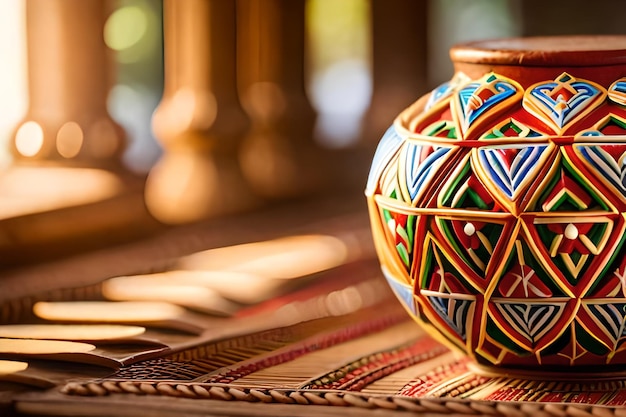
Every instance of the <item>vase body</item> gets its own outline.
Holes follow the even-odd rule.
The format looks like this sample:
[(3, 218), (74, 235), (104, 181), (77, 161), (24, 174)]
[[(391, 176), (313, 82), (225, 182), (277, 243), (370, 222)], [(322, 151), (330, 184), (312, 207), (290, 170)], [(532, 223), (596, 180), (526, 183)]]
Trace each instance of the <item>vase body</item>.
[(456, 70), (454, 77), (401, 113), (379, 143), (370, 171), (366, 191), (374, 240), (384, 276), (410, 315), (440, 339), (484, 365), (510, 368), (565, 369), (616, 369), (626, 365), (626, 53), (626, 37), (532, 38), (482, 42), (453, 48), (451, 54)]

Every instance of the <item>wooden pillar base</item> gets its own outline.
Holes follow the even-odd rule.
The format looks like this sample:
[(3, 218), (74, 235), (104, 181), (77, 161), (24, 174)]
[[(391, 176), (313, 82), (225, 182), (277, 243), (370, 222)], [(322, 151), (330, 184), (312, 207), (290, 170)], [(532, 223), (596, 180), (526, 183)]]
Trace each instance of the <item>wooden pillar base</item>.
[(164, 149), (163, 157), (150, 172), (146, 186), (146, 202), (152, 214), (164, 223), (184, 223), (198, 221), (211, 217), (251, 209), (255, 201), (238, 165), (237, 156), (240, 143), (249, 126), (249, 121), (239, 102), (236, 81), (236, 0), (164, 0), (164, 58), (165, 80), (163, 98), (153, 117), (153, 129)]
[(244, 174), (256, 192), (266, 198), (275, 199), (301, 197), (319, 191), (323, 188), (325, 171), (323, 153), (313, 140), (313, 131), (316, 117), (315, 112), (305, 93), (305, 50), (305, 0), (238, 0), (238, 74), (243, 106), (252, 121), (252, 130), (243, 142), (240, 158)]
[(147, 180), (145, 193), (146, 201), (151, 213), (159, 220), (168, 224), (187, 223), (222, 215), (235, 213), (251, 209), (259, 203), (244, 180), (237, 162), (234, 158), (212, 152), (206, 152), (190, 149), (188, 150), (176, 150), (167, 152), (151, 171)]

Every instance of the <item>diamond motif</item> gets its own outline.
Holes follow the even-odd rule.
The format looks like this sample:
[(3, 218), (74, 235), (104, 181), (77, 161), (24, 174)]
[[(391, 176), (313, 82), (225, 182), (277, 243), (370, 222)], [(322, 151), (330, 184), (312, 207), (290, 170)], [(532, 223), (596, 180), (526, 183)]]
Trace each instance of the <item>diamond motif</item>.
[(476, 169), (476, 173), (482, 182), (496, 188), (495, 196), (503, 206), (507, 207), (512, 213), (517, 214), (521, 209), (522, 200), (540, 172), (547, 166), (547, 162), (553, 157), (553, 145), (519, 145), (504, 145), (481, 147), (473, 149), (472, 158), (473, 165)]
[(521, 301), (497, 299), (493, 298), (488, 310), (490, 316), (506, 335), (514, 340), (518, 345), (523, 347), (530, 352), (536, 352), (553, 342), (566, 328), (573, 317), (572, 313), (567, 311), (571, 301), (565, 299), (535, 300), (527, 300)]
[(405, 201), (416, 204), (428, 189), (428, 185), (437, 177), (441, 169), (454, 153), (452, 147), (444, 147), (432, 145), (413, 143), (408, 143), (401, 152), (400, 159), (401, 166), (405, 168), (398, 171), (401, 192)]
[(618, 144), (586, 144), (574, 145), (574, 150), (600, 180), (604, 183), (609, 185), (623, 196), (626, 197), (626, 144), (616, 143)]
[(455, 99), (453, 99), (453, 107), (462, 132), (466, 139), (471, 137), (471, 131), (475, 130), (480, 123), (487, 116), (492, 117), (496, 114), (512, 105), (521, 98), (522, 89), (517, 82), (493, 73), (484, 76), (481, 80), (464, 85), (458, 92)]
[(598, 106), (606, 96), (606, 92), (600, 85), (584, 80), (579, 80), (564, 72), (552, 82), (541, 82), (530, 87), (525, 93), (523, 103), (524, 108), (554, 129), (556, 133), (561, 134), (566, 131), (568, 127)]

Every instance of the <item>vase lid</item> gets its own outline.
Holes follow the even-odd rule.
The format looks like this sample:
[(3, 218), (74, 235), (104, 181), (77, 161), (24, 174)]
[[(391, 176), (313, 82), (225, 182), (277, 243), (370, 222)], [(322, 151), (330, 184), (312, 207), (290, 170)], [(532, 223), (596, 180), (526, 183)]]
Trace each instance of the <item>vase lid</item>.
[(577, 35), (575, 36), (551, 36), (510, 38), (478, 41), (461, 44), (452, 47), (450, 54), (452, 61), (459, 63), (490, 65), (536, 66), (549, 67), (576, 67), (583, 66), (588, 67), (626, 64), (626, 35)]

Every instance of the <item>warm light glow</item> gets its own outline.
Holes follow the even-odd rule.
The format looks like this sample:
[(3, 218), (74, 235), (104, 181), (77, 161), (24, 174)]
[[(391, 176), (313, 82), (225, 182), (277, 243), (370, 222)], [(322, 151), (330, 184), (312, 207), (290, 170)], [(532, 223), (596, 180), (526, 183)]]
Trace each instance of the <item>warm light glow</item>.
[(174, 319), (186, 313), (183, 308), (168, 303), (160, 302), (113, 302), (85, 301), (83, 302), (39, 302), (34, 305), (33, 310), (36, 315), (43, 319), (55, 321), (78, 322), (115, 322), (120, 323), (143, 322), (155, 322)]
[(29, 354), (45, 354), (68, 353), (86, 353), (95, 350), (95, 346), (87, 343), (60, 341), (43, 340), (21, 339), (0, 339), (0, 353)]
[(23, 118), (28, 105), (27, 90), (26, 36), (25, 29), (25, 0), (0, 1), (0, 115), (0, 167), (7, 166), (11, 161), (10, 148), (9, 144), (13, 139), (16, 127)]
[(165, 223), (172, 224), (189, 222), (204, 218), (222, 202), (215, 200), (215, 190), (220, 188), (220, 180), (225, 181), (223, 177), (221, 178), (214, 160), (192, 151), (167, 152), (150, 172), (145, 189), (145, 197), (147, 206), (153, 216)]
[(73, 158), (80, 152), (83, 142), (83, 132), (80, 126), (74, 122), (67, 122), (58, 131), (56, 139), (56, 147), (60, 155), (66, 158)]
[(33, 121), (28, 121), (19, 128), (16, 134), (15, 144), (18, 152), (22, 155), (28, 157), (34, 156), (40, 151), (44, 141), (44, 132), (40, 125)]
[(268, 121), (277, 120), (287, 109), (287, 100), (283, 91), (276, 83), (268, 82), (256, 82), (249, 86), (245, 94), (245, 99), (243, 103), (248, 111), (253, 115), (255, 119), (259, 119), (263, 121)]
[(116, 51), (121, 51), (130, 48), (139, 42), (146, 33), (148, 25), (146, 14), (144, 10), (137, 6), (126, 6), (115, 11), (108, 19), (104, 28), (104, 39), (107, 46)]
[(190, 88), (179, 88), (171, 98), (166, 99), (160, 104), (155, 113), (152, 122), (153, 128), (155, 132), (166, 140), (192, 128), (197, 129), (209, 129), (216, 119), (218, 109), (215, 96), (208, 90), (200, 91), (196, 91)]
[(351, 286), (306, 300), (291, 302), (279, 308), (275, 311), (275, 317), (283, 320), (282, 325), (286, 326), (304, 319), (309, 320), (331, 316), (339, 316), (352, 313), (362, 308), (365, 308), (377, 304), (385, 298), (387, 293), (387, 287), (384, 282), (377, 279), (373, 279)]
[(115, 292), (119, 291), (123, 294), (130, 288), (136, 288), (140, 290), (145, 287), (165, 287), (174, 285), (195, 288), (202, 287), (214, 291), (226, 299), (245, 304), (253, 304), (267, 299), (275, 295), (277, 290), (284, 285), (284, 280), (270, 279), (254, 274), (226, 271), (203, 271), (175, 270), (160, 273), (141, 275), (117, 277), (104, 283), (103, 291), (108, 298), (119, 299)]
[(22, 371), (28, 368), (28, 364), (26, 362), (14, 361), (4, 360), (0, 360), (0, 375), (10, 374)]
[(285, 279), (297, 278), (326, 270), (341, 265), (346, 261), (348, 254), (347, 246), (339, 239), (331, 236), (317, 235), (305, 235), (288, 237), (266, 241), (208, 250), (183, 258), (178, 265), (181, 269), (210, 270), (221, 270), (259, 275), (266, 278)]
[(162, 301), (186, 307), (208, 313), (231, 314), (236, 311), (236, 306), (224, 299), (216, 292), (209, 288), (170, 282), (158, 282), (147, 279), (133, 279), (128, 276), (110, 279), (103, 283), (102, 291), (106, 299), (117, 301)]
[(100, 158), (106, 158), (112, 156), (118, 148), (119, 142), (118, 133), (112, 121), (108, 119), (100, 119), (93, 124), (89, 129), (89, 151), (93, 157)]
[(23, 325), (0, 325), (0, 337), (4, 338), (25, 339), (76, 340), (87, 340), (91, 341), (100, 340), (110, 340), (134, 337), (145, 333), (145, 328), (138, 326), (95, 324), (84, 325), (76, 324), (25, 324)]
[(0, 178), (0, 219), (21, 215), (47, 211), (72, 206), (86, 204), (107, 199), (119, 193), (123, 186), (119, 178), (113, 174), (103, 170), (80, 168), (24, 167), (13, 167), (3, 172)]

